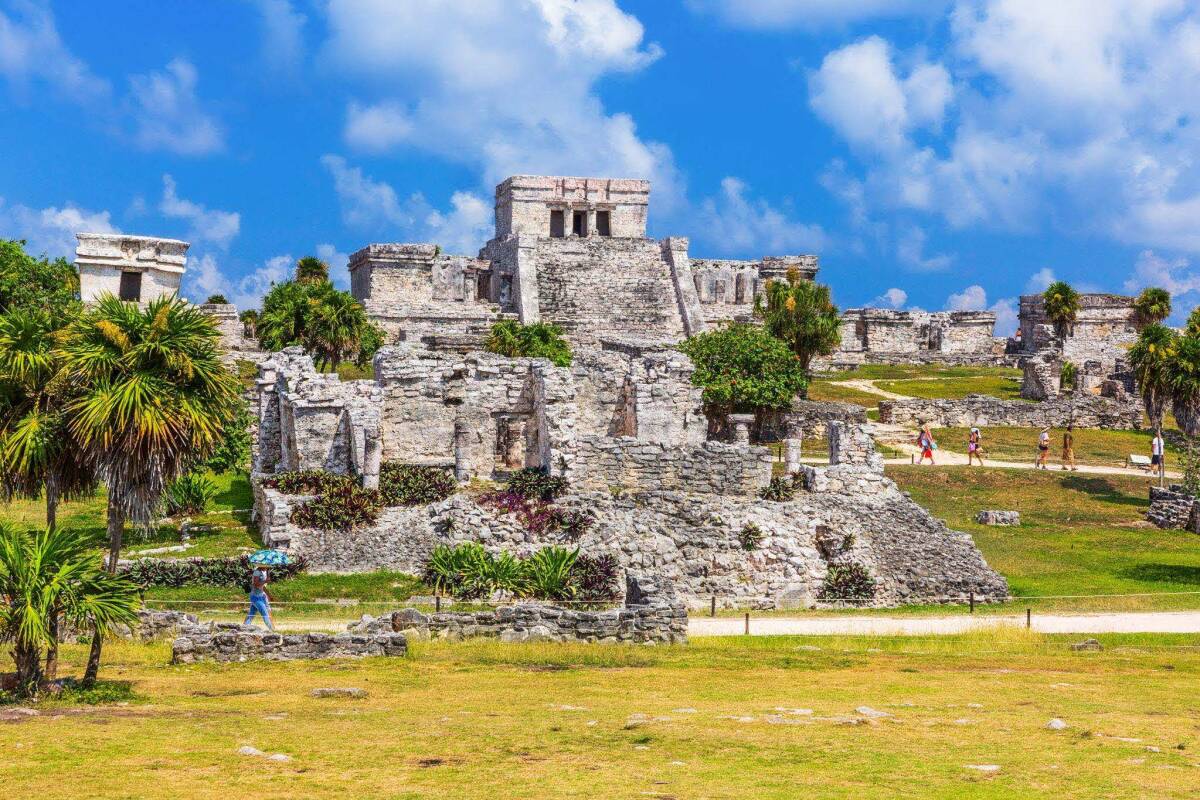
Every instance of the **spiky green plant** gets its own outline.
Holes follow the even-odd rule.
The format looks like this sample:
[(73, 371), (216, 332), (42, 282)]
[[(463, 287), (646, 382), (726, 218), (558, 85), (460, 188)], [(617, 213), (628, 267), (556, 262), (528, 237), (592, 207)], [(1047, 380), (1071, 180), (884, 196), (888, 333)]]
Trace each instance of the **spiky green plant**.
[(330, 291), (314, 293), (306, 330), (302, 339), (305, 347), (322, 370), (335, 367), (350, 355), (358, 355), (363, 334), (372, 326), (363, 307), (350, 293), (333, 290), (330, 284)]
[(577, 586), (572, 576), (572, 570), (580, 552), (578, 548), (573, 550), (552, 546), (547, 546), (538, 551), (525, 561), (527, 575), (528, 593), (536, 597), (554, 600), (571, 600), (577, 592)]
[(16, 308), (0, 315), (0, 494), (6, 501), (16, 496), (34, 499), (45, 493), (46, 525), (54, 529), (58, 504), (62, 501), (89, 495), (96, 489), (96, 471), (79, 455), (80, 448), (64, 414), (65, 405), (72, 399), (74, 388), (63, 373), (61, 353), (58, 348), (58, 328), (64, 322), (45, 311), (34, 308)]
[[(1128, 358), (1135, 382), (1141, 395), (1146, 411), (1157, 436), (1161, 439), (1166, 404), (1171, 399), (1171, 371), (1180, 338), (1174, 331), (1159, 323), (1150, 323), (1142, 329), (1138, 339), (1129, 351)], [(1164, 468), (1160, 462), (1159, 473), (1160, 486), (1165, 480)]]
[(1155, 287), (1149, 287), (1142, 290), (1135, 300), (1133, 305), (1138, 324), (1144, 326), (1160, 323), (1170, 316), (1172, 308), (1171, 295), (1166, 289)]
[[(42, 678), (42, 652), (56, 649), (59, 616), (80, 628), (91, 627), (96, 638), (102, 637), (116, 625), (136, 623), (139, 598), (137, 587), (126, 578), (105, 572), (85, 533), (79, 530), (63, 528), (33, 532), (0, 523), (0, 609), (0, 642), (10, 643), (17, 673), (18, 693), (25, 695), (37, 694)], [(53, 676), (54, 664), (48, 655), (47, 671)]]
[(262, 315), (258, 320), (257, 331), (261, 345), (268, 350), (277, 350), (294, 345), (300, 345), (311, 354), (322, 370), (334, 367), (344, 359), (353, 355), (358, 363), (365, 364), (383, 342), (382, 332), (368, 320), (365, 310), (349, 293), (340, 291), (327, 281), (290, 281), (273, 286), (264, 299)]
[(763, 298), (756, 298), (756, 313), (761, 316), (768, 332), (785, 342), (800, 362), (806, 381), (800, 390), (801, 396), (807, 397), (807, 385), (811, 378), (811, 363), (814, 358), (832, 354), (841, 342), (841, 320), (837, 307), (833, 304), (829, 287), (804, 278), (796, 268), (788, 269), (786, 281), (768, 280)]
[(1059, 338), (1063, 339), (1070, 334), (1078, 314), (1080, 303), (1080, 295), (1076, 290), (1064, 281), (1057, 281), (1048, 286), (1043, 295), (1043, 305), (1046, 316), (1050, 322)]
[(490, 352), (509, 357), (546, 358), (558, 367), (571, 366), (572, 354), (569, 344), (563, 337), (563, 331), (559, 326), (548, 323), (523, 324), (514, 320), (503, 320), (494, 324), (485, 343), (485, 348)]
[[(65, 407), (69, 428), (81, 446), (83, 458), (94, 467), (108, 488), (109, 571), (116, 571), (126, 519), (145, 527), (150, 524), (168, 484), (208, 458), (225, 436), (226, 427), (235, 419), (241, 393), (236, 377), (223, 365), (218, 333), (211, 319), (197, 308), (173, 296), (152, 300), (144, 309), (106, 294), (66, 330), (61, 349), (64, 371), (78, 393)], [(98, 666), (100, 638), (93, 637), (93, 654), (85, 680), (94, 681)]]
[(295, 281), (301, 283), (321, 283), (329, 280), (329, 265), (321, 259), (311, 256), (307, 256), (299, 259), (296, 264), (295, 271)]

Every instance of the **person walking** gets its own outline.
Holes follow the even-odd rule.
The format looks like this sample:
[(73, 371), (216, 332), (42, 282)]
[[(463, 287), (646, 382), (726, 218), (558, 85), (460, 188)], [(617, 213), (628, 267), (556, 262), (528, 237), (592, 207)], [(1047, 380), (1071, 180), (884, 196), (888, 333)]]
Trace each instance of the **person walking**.
[(249, 600), (250, 607), (244, 625), (252, 625), (255, 613), (260, 614), (268, 630), (274, 631), (270, 608), (270, 598), (265, 588), (269, 580), (267, 569), (264, 565), (258, 565), (252, 573)]
[(917, 441), (918, 447), (921, 451), (921, 455), (917, 463), (922, 464), (927, 457), (931, 466), (934, 465), (933, 451), (937, 449), (937, 444), (931, 432), (929, 424), (925, 424), (922, 428)]
[(1076, 472), (1077, 470), (1073, 448), (1073, 425), (1069, 424), (1063, 436), (1062, 465), (1061, 469), (1065, 471), (1069, 469)]
[(1035, 464), (1035, 469), (1047, 469), (1048, 452), (1050, 448), (1049, 441), (1050, 441), (1049, 432), (1050, 428), (1046, 427), (1041, 430), (1038, 440), (1038, 452)]
[(1153, 469), (1161, 478), (1165, 473), (1164, 444), (1161, 435), (1156, 432), (1151, 444), (1151, 464)]
[(969, 432), (967, 443), (968, 461), (968, 466), (972, 465), (974, 459), (978, 459), (979, 466), (983, 466), (981, 439), (981, 433), (979, 427), (972, 427)]

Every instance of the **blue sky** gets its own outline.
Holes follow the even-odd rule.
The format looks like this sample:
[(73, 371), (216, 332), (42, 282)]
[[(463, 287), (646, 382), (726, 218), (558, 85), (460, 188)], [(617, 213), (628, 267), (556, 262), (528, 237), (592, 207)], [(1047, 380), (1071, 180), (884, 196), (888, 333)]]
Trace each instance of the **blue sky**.
[(69, 255), (75, 230), (111, 230), (186, 238), (193, 243), (184, 292), (196, 300), (219, 291), (247, 307), (300, 256), (314, 252), (330, 260), (343, 282), (345, 255), (372, 241), (438, 241), (446, 250), (473, 253), (491, 232), (491, 188), (508, 173), (646, 176), (652, 180), (651, 234), (691, 236), (694, 255), (740, 257), (815, 251), (839, 305), (996, 309), (1004, 333), (1012, 329), (1016, 297), (1060, 277), (1090, 290), (1131, 291), (1153, 283), (1176, 293), (1177, 320), (1200, 298), (1200, 171), (1197, 124), (1200, 107), (1200, 9), (1185, 0), (541, 0), (235, 0), (193, 3), (0, 0), (0, 236), (25, 238), (36, 251)]

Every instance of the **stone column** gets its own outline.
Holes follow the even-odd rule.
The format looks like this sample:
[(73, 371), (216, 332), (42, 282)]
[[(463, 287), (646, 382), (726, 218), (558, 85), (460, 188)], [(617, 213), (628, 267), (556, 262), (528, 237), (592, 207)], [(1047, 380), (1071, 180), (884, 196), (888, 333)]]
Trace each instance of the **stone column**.
[(800, 472), (801, 468), (801, 440), (797, 438), (784, 439), (786, 474), (794, 475)]
[(728, 418), (729, 423), (732, 427), (734, 432), (734, 444), (749, 445), (750, 441), (750, 429), (756, 417), (752, 414), (730, 414)]
[(454, 428), (455, 476), (458, 481), (464, 483), (469, 481), (472, 476), (469, 466), (470, 452), (469, 438), (471, 434), (470, 428), (464, 421), (455, 421)]

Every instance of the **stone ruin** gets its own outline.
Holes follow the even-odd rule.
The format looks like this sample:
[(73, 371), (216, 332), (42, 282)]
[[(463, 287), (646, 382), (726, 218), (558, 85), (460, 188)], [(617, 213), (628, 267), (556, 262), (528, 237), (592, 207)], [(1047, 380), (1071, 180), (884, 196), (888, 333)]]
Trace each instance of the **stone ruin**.
[[(495, 234), (474, 257), (444, 253), (437, 244), (373, 243), (350, 256), (351, 290), (393, 342), (419, 343), (429, 349), (464, 352), (480, 348), (491, 325), (502, 319), (559, 324), (574, 344), (591, 344), (632, 331), (658, 341), (675, 342), (728, 321), (749, 321), (768, 280), (785, 280), (790, 271), (812, 281), (819, 269), (816, 255), (776, 255), (754, 260), (692, 258), (685, 237), (647, 238), (646, 233), (650, 188), (648, 181), (604, 178), (513, 176), (495, 188)], [(990, 312), (908, 312), (855, 308), (844, 315), (842, 348), (829, 362), (838, 367), (870, 362), (899, 363), (942, 360), (957, 363), (1007, 363), (1003, 339), (993, 338), (995, 315)]]
[[(819, 604), (831, 567), (857, 564), (876, 581), (870, 604), (961, 601), (970, 595), (996, 601), (1008, 595), (1005, 581), (988, 567), (968, 535), (952, 531), (913, 502), (887, 478), (865, 427), (830, 421), (830, 466), (800, 466), (798, 440), (787, 443), (795, 497), (779, 503), (758, 498), (773, 476), (774, 457), (768, 448), (750, 445), (746, 434), (731, 443), (709, 441), (698, 388), (691, 384), (692, 364), (683, 354), (650, 342), (603, 338), (595, 345), (579, 345), (571, 367), (555, 367), (546, 360), (510, 358), (474, 351), (462, 354), (427, 349), (410, 342), (383, 348), (375, 357), (375, 379), (345, 382), (316, 372), (310, 358), (295, 348), (273, 354), (260, 364), (258, 402), (259, 432), (252, 475), (257, 520), (265, 545), (304, 555), (317, 571), (358, 571), (385, 568), (420, 574), (435, 545), (474, 541), (524, 557), (549, 544), (576, 546), (589, 555), (612, 554), (624, 571), (652, 575), (669, 583), (685, 605), (767, 607)], [(384, 460), (452, 469), (459, 480), (501, 480), (515, 470), (531, 466), (568, 479), (571, 491), (556, 504), (589, 515), (592, 524), (565, 541), (561, 532), (534, 534), (515, 516), (477, 502), (468, 490), (427, 506), (385, 508), (374, 525), (347, 531), (304, 530), (290, 521), (291, 511), (308, 497), (283, 495), (264, 481), (275, 470), (320, 469), (357, 476), (367, 487), (376, 483)], [(748, 550), (740, 533), (752, 524), (763, 534), (760, 542)]]
[(78, 233), (75, 263), (79, 273), (81, 298), (84, 303), (95, 302), (103, 294), (112, 294), (126, 301), (145, 304), (160, 297), (178, 293), (181, 280), (186, 268), (186, 254), (189, 244), (178, 240), (118, 234)]

